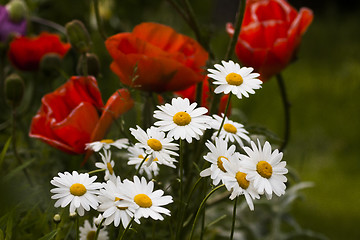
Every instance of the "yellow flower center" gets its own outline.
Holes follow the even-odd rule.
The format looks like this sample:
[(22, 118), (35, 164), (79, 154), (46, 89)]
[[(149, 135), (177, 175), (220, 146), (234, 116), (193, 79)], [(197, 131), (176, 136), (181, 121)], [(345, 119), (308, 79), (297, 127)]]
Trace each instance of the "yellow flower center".
[(95, 239), (96, 231), (89, 231), (86, 236), (86, 240), (94, 240)]
[(226, 76), (226, 80), (229, 85), (233, 85), (238, 86), (242, 84), (243, 83), (243, 79), (240, 74), (235, 73), (231, 73)]
[[(125, 210), (129, 207), (121, 207), (117, 206), (118, 209), (121, 210)], [(117, 197), (115, 197), (115, 202), (122, 200), (121, 198)]]
[(145, 194), (137, 194), (134, 198), (135, 203), (141, 207), (144, 208), (148, 208), (152, 206), (152, 200)]
[(268, 162), (264, 161), (259, 161), (256, 167), (259, 174), (261, 176), (268, 179), (269, 178), (272, 176), (272, 171), (273, 173), (272, 167)]
[[(138, 155), (138, 159), (139, 158), (143, 159), (145, 157), (142, 155)], [(154, 161), (158, 161), (158, 159), (156, 158), (154, 159), (152, 160)], [(146, 162), (150, 159), (148, 158), (146, 158), (145, 161)]]
[(111, 139), (104, 139), (99, 142), (103, 143), (110, 144), (115, 142)]
[(231, 133), (235, 134), (237, 131), (236, 127), (234, 125), (227, 123), (223, 125), (223, 127), (225, 131)]
[(250, 183), (246, 178), (247, 173), (246, 175), (245, 173), (238, 171), (240, 172), (237, 172), (235, 177), (237, 181), (239, 186), (243, 189), (247, 189), (248, 188)]
[(113, 168), (110, 162), (107, 162), (107, 169), (108, 169), (110, 174), (113, 175), (113, 171), (114, 173)]
[(84, 195), (87, 191), (84, 185), (79, 183), (77, 183), (73, 184), (70, 188), (70, 193), (75, 196), (80, 196)]
[(226, 172), (226, 171), (223, 166), (223, 162), (222, 159), (224, 159), (228, 160), (229, 159), (223, 156), (220, 156), (219, 158), (218, 156), (217, 163), (218, 168), (224, 172)]
[(179, 126), (183, 126), (188, 125), (191, 121), (191, 116), (186, 112), (180, 112), (176, 113), (173, 117), (173, 119), (174, 123), (178, 125)]
[(160, 141), (156, 139), (149, 139), (147, 142), (148, 146), (149, 146), (155, 151), (160, 151), (162, 149), (162, 145)]

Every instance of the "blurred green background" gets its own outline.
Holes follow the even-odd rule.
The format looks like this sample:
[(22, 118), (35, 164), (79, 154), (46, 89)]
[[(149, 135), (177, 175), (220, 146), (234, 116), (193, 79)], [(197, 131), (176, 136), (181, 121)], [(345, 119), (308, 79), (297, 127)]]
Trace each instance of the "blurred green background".
[[(298, 9), (304, 5), (314, 10), (314, 20), (304, 36), (298, 55), (298, 60), (289, 66), (283, 73), (291, 105), (291, 138), (284, 157), (290, 167), (296, 170), (302, 180), (314, 182), (314, 188), (304, 190), (304, 199), (296, 203), (293, 210), (296, 217), (302, 227), (321, 233), (332, 239), (360, 239), (360, 231), (358, 227), (360, 220), (360, 173), (360, 160), (358, 151), (360, 124), (360, 107), (359, 103), (360, 83), (360, 13), (359, 4), (355, 1), (324, 1), (288, 1)], [(154, 21), (170, 25), (180, 32), (194, 37), (193, 33), (167, 1), (153, 0), (123, 0), (117, 2), (112, 6), (105, 24), (109, 35), (122, 31), (130, 31), (137, 24), (143, 21)], [(234, 101), (234, 106), (246, 115), (245, 122), (250, 125), (259, 125), (267, 128), (281, 137), (283, 133), (283, 110), (276, 78), (264, 84), (262, 89), (248, 99)], [(237, 1), (231, 0), (206, 1), (200, 0), (191, 1), (200, 24), (211, 38), (211, 46), (218, 61), (224, 56), (228, 37), (225, 31), (225, 23), (234, 19)], [(91, 29), (89, 18), (89, 1), (83, 0), (71, 1), (30, 0), (26, 1), (33, 15), (54, 21), (62, 25), (74, 19), (81, 19)], [(98, 34), (95, 30), (90, 30), (95, 41), (93, 51), (102, 58), (103, 76), (98, 80), (105, 100), (118, 86), (118, 80), (107, 68), (110, 61)], [(109, 0), (101, 0), (100, 4), (106, 4)], [(33, 115), (40, 103), (34, 106)], [(54, 82), (53, 87), (58, 86), (59, 82)], [(2, 5), (8, 1), (0, 1)], [(69, 11), (69, 6), (74, 10)]]

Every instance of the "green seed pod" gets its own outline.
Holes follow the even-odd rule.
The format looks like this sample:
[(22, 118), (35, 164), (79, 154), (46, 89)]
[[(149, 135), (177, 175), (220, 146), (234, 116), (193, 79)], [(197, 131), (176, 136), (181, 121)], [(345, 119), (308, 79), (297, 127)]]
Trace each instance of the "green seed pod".
[(40, 69), (44, 74), (45, 75), (51, 77), (57, 77), (59, 74), (59, 70), (61, 67), (62, 60), (59, 54), (55, 53), (48, 53), (42, 57), (40, 64)]
[(25, 86), (22, 78), (17, 74), (10, 74), (5, 80), (5, 86), (4, 91), (5, 93), (5, 97), (8, 103), (11, 107), (15, 107), (19, 106), (22, 100), (24, 94)]
[[(100, 71), (100, 64), (99, 59), (96, 54), (90, 53), (86, 53), (87, 69), (87, 74), (95, 77), (96, 79), (99, 75)], [(77, 69), (77, 74), (82, 76), (83, 74), (84, 76), (83, 67), (83, 63), (85, 56), (83, 55), (81, 55), (78, 61), (76, 71)]]
[(68, 39), (74, 49), (78, 51), (80, 54), (85, 53), (89, 51), (90, 49), (91, 41), (90, 36), (86, 28), (82, 22), (78, 20), (74, 20), (72, 21), (67, 23), (65, 26)]
[(27, 7), (25, 3), (21, 0), (11, 0), (6, 6), (6, 8), (9, 14), (11, 21), (15, 22), (19, 22), (24, 19), (27, 13)]

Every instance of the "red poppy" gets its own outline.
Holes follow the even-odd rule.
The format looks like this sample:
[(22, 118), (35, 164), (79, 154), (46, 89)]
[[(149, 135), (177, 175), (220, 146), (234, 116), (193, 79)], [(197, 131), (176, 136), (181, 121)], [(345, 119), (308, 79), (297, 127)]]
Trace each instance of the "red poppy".
[[(201, 103), (198, 103), (199, 105), (208, 108), (206, 109), (210, 109), (210, 103), (211, 105), (210, 98), (210, 91), (209, 86), (208, 77), (206, 76), (203, 81), (203, 85)], [(188, 98), (191, 102), (195, 102), (196, 100), (196, 91), (197, 85), (193, 85), (188, 88), (184, 90), (175, 92), (175, 93), (184, 98)], [(224, 113), (225, 109), (228, 99), (229, 95), (223, 95), (220, 100), (219, 108), (218, 110), (218, 114), (223, 113)], [(227, 112), (229, 116), (229, 114), (231, 110), (230, 105), (229, 108)]]
[(167, 26), (155, 23), (143, 23), (136, 26), (131, 33), (123, 33), (117, 34), (108, 38), (105, 43), (108, 51), (113, 59), (111, 66), (111, 70), (119, 77), (121, 82), (129, 86), (148, 91), (153, 91), (157, 92), (182, 90), (198, 82), (202, 81), (204, 72), (203, 68), (208, 58), (208, 53), (194, 39), (178, 33), (171, 28)]
[(120, 89), (111, 96), (104, 107), (98, 86), (95, 78), (90, 76), (88, 77), (77, 77), (73, 76), (65, 84), (61, 86), (53, 92), (45, 95), (42, 99), (42, 105), (38, 112), (33, 118), (30, 129), (30, 137), (38, 138), (48, 144), (68, 153), (77, 154), (85, 153), (85, 144), (91, 142), (101, 140), (110, 126), (113, 120), (133, 107), (134, 103), (126, 89)]
[(21, 70), (28, 71), (35, 71), (39, 69), (39, 65), (42, 58), (45, 54), (50, 53), (57, 53), (61, 58), (67, 53), (71, 46), (69, 43), (65, 43), (61, 42), (59, 36), (55, 34), (51, 34), (46, 32), (43, 32), (38, 36), (34, 38), (29, 38), (24, 36), (20, 37), (16, 37), (10, 44), (9, 49), (8, 56), (10, 60), (14, 66)]
[[(307, 8), (301, 8), (298, 12), (284, 0), (248, 0), (247, 3), (241, 31), (239, 35), (235, 51), (238, 58), (245, 66), (250, 66), (254, 67), (256, 71), (260, 73), (260, 77), (263, 81), (267, 81), (274, 75), (278, 73), (284, 69), (294, 57), (296, 51), (301, 41), (301, 37), (305, 32), (312, 21), (313, 17), (312, 11)], [(226, 27), (228, 33), (232, 36), (234, 32), (233, 26), (228, 23)]]

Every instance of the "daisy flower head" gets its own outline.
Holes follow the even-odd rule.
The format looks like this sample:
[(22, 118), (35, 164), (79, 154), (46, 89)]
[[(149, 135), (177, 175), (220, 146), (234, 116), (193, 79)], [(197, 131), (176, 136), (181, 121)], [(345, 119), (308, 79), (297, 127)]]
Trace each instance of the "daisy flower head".
[(59, 177), (55, 177), (49, 182), (56, 187), (50, 190), (50, 192), (55, 194), (50, 198), (57, 199), (54, 206), (57, 207), (61, 206), (63, 208), (70, 204), (70, 208), (69, 209), (70, 213), (76, 212), (81, 216), (83, 216), (85, 211), (89, 211), (91, 206), (91, 208), (96, 209), (98, 206), (98, 201), (96, 197), (99, 193), (99, 189), (103, 187), (101, 183), (94, 182), (98, 176), (89, 177), (89, 173), (80, 173), (73, 171), (71, 175), (69, 172), (62, 173), (58, 173)]
[(283, 175), (289, 172), (285, 167), (287, 162), (282, 161), (283, 154), (276, 149), (272, 152), (270, 143), (266, 141), (262, 149), (259, 139), (258, 141), (258, 146), (251, 140), (251, 147), (245, 147), (243, 148), (247, 155), (241, 155), (242, 163), (244, 171), (247, 174), (246, 179), (254, 182), (254, 186), (257, 191), (261, 194), (265, 194), (268, 199), (271, 199), (273, 191), (278, 197), (285, 193), (286, 185), (284, 184), (287, 180), (286, 176)]
[(200, 177), (205, 177), (209, 176), (213, 181), (213, 185), (218, 185), (226, 172), (225, 168), (223, 167), (223, 163), (230, 160), (239, 158), (239, 153), (235, 152), (236, 148), (235, 145), (231, 145), (228, 149), (228, 143), (223, 140), (215, 137), (215, 146), (210, 140), (205, 144), (210, 151), (204, 157), (205, 160), (211, 163), (210, 167), (200, 172)]
[(227, 62), (222, 60), (222, 65), (218, 64), (214, 65), (215, 69), (208, 69), (209, 73), (210, 72), (207, 76), (215, 80), (212, 84), (219, 85), (214, 91), (217, 94), (222, 93), (227, 94), (231, 92), (235, 95), (240, 99), (244, 96), (248, 98), (249, 94), (253, 94), (255, 93), (254, 89), (260, 89), (261, 87), (262, 81), (256, 78), (261, 75), (257, 73), (252, 73), (253, 68), (249, 67), (240, 67), (240, 65), (231, 60)]
[(116, 176), (113, 169), (115, 164), (116, 163), (112, 160), (111, 159), (111, 151), (109, 150), (105, 150), (104, 148), (104, 154), (99, 153), (102, 159), (102, 162), (99, 162), (95, 163), (95, 166), (100, 169), (104, 169), (105, 170), (105, 174), (104, 179), (105, 181), (109, 180), (113, 180), (117, 177)]
[[(250, 142), (250, 138), (248, 135), (248, 131), (245, 130), (243, 125), (234, 121), (230, 120), (225, 116), (225, 119), (224, 124), (220, 132), (219, 137), (219, 138), (223, 139), (227, 142), (231, 142), (232, 143), (236, 141), (243, 148), (244, 144), (243, 140), (249, 143)], [(214, 140), (217, 135), (220, 127), (224, 116), (222, 113), (222, 117), (221, 117), (217, 115), (213, 115), (214, 120), (211, 123), (211, 127), (216, 130), (213, 135), (212, 138)]]
[(140, 181), (140, 179), (135, 175), (132, 181), (126, 179), (123, 181), (122, 194), (123, 199), (134, 202), (136, 207), (134, 213), (135, 219), (139, 219), (142, 217), (146, 218), (150, 217), (155, 220), (162, 220), (165, 218), (160, 214), (164, 214), (170, 216), (170, 211), (162, 206), (166, 205), (173, 202), (173, 197), (168, 195), (164, 196), (164, 191), (160, 190), (154, 190), (154, 181), (147, 182), (143, 176)]
[(211, 117), (205, 115), (208, 111), (205, 107), (200, 107), (196, 108), (197, 104), (194, 101), (191, 105), (189, 99), (185, 98), (177, 97), (179, 98), (173, 98), (171, 104), (167, 104), (157, 107), (161, 110), (154, 110), (154, 118), (159, 119), (159, 121), (155, 122), (154, 125), (160, 127), (160, 129), (168, 133), (168, 137), (172, 137), (176, 140), (181, 139), (186, 139), (187, 143), (191, 143), (193, 138), (199, 140), (205, 130), (209, 128), (208, 121), (210, 123)]
[[(146, 155), (144, 150), (138, 146), (128, 147), (129, 155), (128, 153), (129, 158), (128, 165), (135, 165), (135, 168), (138, 169), (143, 160)], [(139, 168), (139, 172), (141, 175), (145, 171), (148, 177), (151, 178), (154, 176), (157, 176), (159, 172), (158, 159), (155, 158), (152, 163), (148, 166), (147, 165), (147, 164), (142, 164), (140, 170)], [(175, 168), (174, 164), (169, 162), (168, 166)], [(148, 157), (146, 160), (145, 158), (145, 163), (150, 159)]]
[[(135, 205), (133, 202), (124, 200), (121, 197), (121, 193), (122, 183), (120, 177), (117, 177), (115, 182), (111, 181), (107, 181), (104, 185), (104, 189), (100, 190), (99, 200), (100, 204), (97, 210), (103, 212), (102, 217), (105, 218), (104, 224), (107, 225), (111, 224), (113, 222), (115, 227), (118, 227), (121, 221), (123, 227), (126, 228), (130, 221), (133, 216), (133, 213)], [(138, 222), (137, 218), (134, 220)]]
[(233, 160), (223, 162), (223, 166), (227, 173), (223, 177), (223, 181), (227, 190), (232, 192), (229, 198), (232, 200), (237, 196), (244, 195), (249, 208), (253, 211), (254, 209), (253, 199), (259, 199), (260, 197), (253, 185), (254, 184), (245, 178), (247, 174), (243, 172), (242, 161), (238, 159), (231, 159)]
[(156, 159), (163, 164), (171, 163), (175, 160), (170, 155), (177, 156), (179, 154), (173, 151), (178, 150), (178, 144), (172, 142), (173, 140), (172, 138), (166, 137), (164, 132), (155, 127), (148, 128), (146, 132), (137, 125), (137, 129), (130, 128), (131, 134), (140, 142), (135, 144), (135, 146), (139, 147), (144, 149), (146, 154), (150, 157), (146, 163), (147, 167), (152, 163), (154, 159)]
[(113, 146), (119, 149), (127, 148), (128, 144), (128, 139), (124, 138), (123, 138), (115, 141), (111, 139), (104, 139), (100, 141), (90, 142), (92, 143), (87, 143), (85, 147), (86, 151), (88, 149), (98, 152), (102, 149), (109, 150), (111, 146)]
[[(92, 226), (88, 220), (84, 220), (84, 225), (79, 227), (80, 233), (80, 240), (84, 240), (95, 239), (97, 228), (95, 225), (94, 220)], [(98, 237), (98, 240), (107, 240), (109, 239), (107, 231), (104, 229), (100, 229)]]

